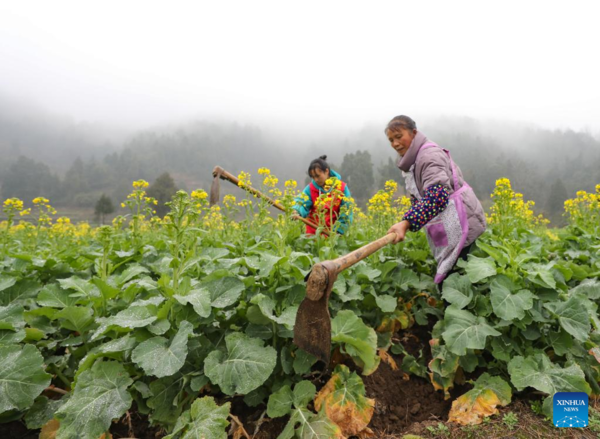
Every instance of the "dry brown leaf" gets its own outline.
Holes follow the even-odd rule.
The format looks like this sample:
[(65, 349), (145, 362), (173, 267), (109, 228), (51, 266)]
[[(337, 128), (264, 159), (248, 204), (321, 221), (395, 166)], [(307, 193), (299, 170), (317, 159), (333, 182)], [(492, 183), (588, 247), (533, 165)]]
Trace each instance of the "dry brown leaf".
[(452, 405), (449, 415), (449, 422), (455, 422), (464, 425), (473, 425), (480, 424), (483, 420), (483, 418), (498, 413), (497, 405), (502, 404), (495, 392), (490, 389), (485, 389), (474, 399), (467, 394), (463, 395), (455, 400)]
[(395, 371), (399, 369), (395, 361), (391, 355), (386, 351), (382, 349), (379, 349), (378, 354), (382, 361), (383, 361), (389, 365), (391, 369)]
[(233, 439), (241, 439), (242, 437), (246, 439), (251, 439), (250, 435), (248, 434), (239, 418), (234, 415), (230, 414), (230, 418), (233, 420), (229, 434), (233, 436)]
[(315, 399), (315, 408), (318, 412), (324, 406), (326, 416), (332, 421), (340, 427), (342, 434), (346, 437), (354, 436), (364, 431), (370, 422), (374, 411), (375, 401), (364, 396), (364, 385), (360, 377), (354, 373), (350, 373), (349, 369), (344, 366), (340, 366), (337, 371), (317, 395)]
[(41, 429), (40, 436), (39, 434), (39, 439), (55, 439), (60, 425), (59, 421), (55, 419), (52, 419), (46, 423)]

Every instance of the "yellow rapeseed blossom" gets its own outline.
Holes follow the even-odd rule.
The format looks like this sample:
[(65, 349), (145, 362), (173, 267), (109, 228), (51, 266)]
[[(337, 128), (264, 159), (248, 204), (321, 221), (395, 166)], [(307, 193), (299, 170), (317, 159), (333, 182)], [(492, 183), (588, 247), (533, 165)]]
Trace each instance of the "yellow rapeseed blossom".
[(135, 181), (132, 184), (133, 188), (138, 189), (144, 189), (148, 187), (149, 185), (150, 184), (146, 181), (142, 179)]
[(278, 184), (278, 178), (273, 175), (267, 175), (264, 180), (263, 183), (264, 185), (268, 187), (273, 188)]
[(5, 200), (3, 204), (4, 206), (4, 210), (11, 209), (15, 211), (21, 211), (23, 208), (23, 201), (17, 198), (10, 198)]
[(532, 208), (536, 203), (533, 201), (524, 201), (522, 193), (517, 193), (512, 190), (510, 179), (502, 178), (496, 181), (496, 186), (490, 197), (495, 201), (491, 209), (491, 214), (487, 217), (489, 222), (493, 224), (502, 224), (502, 227), (511, 227), (510, 222), (515, 221), (524, 223), (528, 225), (544, 225), (550, 222), (541, 215), (535, 216)]
[(259, 168), (258, 172), (260, 176), (261, 175), (266, 176), (270, 175), (270, 171), (271, 172), (268, 168)]
[(285, 183), (285, 187), (288, 189), (295, 189), (297, 186), (297, 182), (294, 180), (287, 180)]
[(202, 189), (199, 189), (192, 191), (191, 196), (193, 199), (198, 200), (204, 200), (208, 198), (208, 196), (207, 192)]
[(600, 184), (595, 186), (596, 193), (588, 193), (585, 191), (578, 191), (575, 198), (566, 200), (564, 204), (565, 212), (571, 222), (579, 225), (580, 227), (593, 229), (597, 228), (600, 221)]
[(226, 207), (231, 208), (235, 205), (236, 205), (237, 201), (235, 196), (230, 194), (226, 194), (223, 200), (223, 201)]
[(250, 179), (251, 175), (243, 171), (238, 175), (238, 186), (242, 188), (251, 186), (251, 181)]

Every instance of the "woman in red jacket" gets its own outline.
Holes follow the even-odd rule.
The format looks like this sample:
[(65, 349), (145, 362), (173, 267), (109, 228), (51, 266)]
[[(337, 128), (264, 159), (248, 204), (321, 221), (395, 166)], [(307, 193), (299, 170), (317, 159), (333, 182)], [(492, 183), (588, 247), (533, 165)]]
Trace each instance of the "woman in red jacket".
[[(324, 216), (324, 224), (327, 228), (331, 228), (340, 234), (344, 234), (352, 221), (351, 194), (347, 184), (342, 181), (340, 174), (331, 169), (326, 161), (327, 156), (321, 156), (310, 163), (308, 173), (312, 181), (296, 199), (296, 203), (293, 207), (301, 217), (310, 219), (314, 223), (319, 224), (319, 215)], [(316, 234), (316, 228), (306, 225), (306, 234)], [(322, 197), (323, 194), (331, 194), (331, 197)], [(319, 203), (324, 203), (320, 207)]]

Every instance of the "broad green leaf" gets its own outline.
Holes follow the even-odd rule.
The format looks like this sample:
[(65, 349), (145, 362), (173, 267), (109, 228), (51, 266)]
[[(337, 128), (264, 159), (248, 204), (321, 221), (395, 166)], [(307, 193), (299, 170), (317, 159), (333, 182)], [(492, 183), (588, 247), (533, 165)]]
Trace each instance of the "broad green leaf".
[(175, 295), (174, 297), (180, 304), (185, 305), (189, 303), (193, 306), (194, 311), (201, 317), (206, 318), (210, 316), (211, 310), (211, 296), (209, 291), (206, 288), (192, 289), (188, 294), (184, 296), (180, 295)]
[(25, 326), (24, 313), (24, 308), (16, 304), (12, 304), (7, 306), (0, 306), (0, 330), (5, 330), (18, 331), (16, 330), (21, 329)]
[(210, 293), (212, 307), (217, 308), (224, 308), (232, 305), (236, 303), (245, 287), (242, 281), (237, 278), (231, 277), (225, 277), (201, 285), (201, 288), (205, 289)]
[(82, 373), (71, 397), (56, 413), (55, 417), (60, 421), (60, 428), (57, 435), (57, 439), (77, 438), (86, 439), (96, 439), (109, 429), (113, 420), (121, 417), (131, 406), (132, 398), (127, 389), (133, 382), (125, 369), (120, 363), (110, 361), (108, 362), (96, 362), (92, 368)]
[(587, 309), (580, 301), (577, 297), (572, 296), (566, 302), (553, 302), (544, 304), (544, 307), (558, 317), (561, 326), (570, 334), (579, 341), (583, 342), (588, 339), (591, 328)]
[(180, 324), (179, 330), (170, 343), (166, 338), (158, 336), (145, 341), (136, 347), (132, 354), (132, 361), (142, 367), (147, 374), (155, 376), (159, 378), (172, 375), (179, 371), (184, 364), (188, 353), (187, 345), (188, 337), (193, 331), (193, 327), (191, 323), (184, 321)]
[(477, 317), (467, 311), (458, 309), (452, 305), (446, 309), (444, 320), (446, 328), (442, 335), (449, 350), (456, 355), (466, 355), (466, 349), (484, 349), (486, 344), (486, 340), (488, 336), (499, 336), (501, 333), (492, 328), (483, 317)]
[(577, 392), (581, 391), (589, 394), (591, 390), (580, 367), (576, 364), (563, 368), (557, 364), (553, 364), (547, 356), (541, 352), (533, 356), (527, 357), (518, 356), (513, 358), (508, 365), (508, 371), (511, 377), (512, 384), (520, 391), (528, 387), (532, 387), (538, 390), (552, 395), (557, 392)]
[(377, 337), (375, 331), (364, 323), (353, 311), (348, 310), (344, 310), (339, 312), (332, 321), (332, 342), (342, 344), (346, 352), (352, 356), (358, 358), (363, 366), (363, 371), (367, 374), (375, 369), (378, 364), (379, 358), (376, 351), (377, 347)]
[(111, 300), (118, 296), (121, 290), (110, 285), (106, 282), (99, 278), (93, 278), (92, 282), (99, 290), (101, 294), (105, 300)]
[(169, 425), (173, 425), (183, 409), (177, 403), (176, 398), (182, 390), (184, 383), (184, 377), (180, 374), (177, 375), (158, 379), (150, 383), (150, 390), (153, 396), (147, 400), (147, 404), (152, 410), (150, 417), (152, 421)]
[(281, 417), (289, 414), (292, 409), (294, 398), (293, 393), (290, 386), (286, 385), (281, 387), (278, 391), (272, 394), (269, 398), (267, 406), (267, 415), (271, 418)]
[(24, 418), (28, 429), (32, 430), (39, 429), (54, 417), (55, 412), (67, 401), (66, 397), (56, 400), (51, 400), (41, 394), (35, 401), (32, 407), (28, 411)]
[(302, 439), (342, 439), (343, 437), (340, 428), (323, 414), (316, 415), (305, 408), (293, 409), (288, 423), (277, 439), (291, 439), (295, 437)]
[(548, 333), (548, 339), (556, 355), (563, 356), (567, 354), (573, 345), (573, 337), (562, 328), (558, 332), (552, 331)]
[(356, 278), (360, 281), (361, 280), (372, 282), (378, 277), (380, 276), (381, 272), (380, 270), (371, 267), (365, 263), (362, 263), (356, 267), (355, 274)]
[(449, 303), (454, 305), (459, 309), (465, 308), (473, 300), (473, 292), (472, 285), (468, 277), (457, 274), (459, 273), (454, 273), (445, 280), (443, 285), (442, 296)]
[(51, 376), (44, 372), (44, 360), (37, 348), (31, 345), (26, 345), (22, 347), (17, 345), (11, 345), (7, 346), (0, 346), (0, 388), (0, 414), (14, 409), (22, 411), (33, 405), (34, 401), (49, 384), (51, 380)]
[(227, 439), (227, 434), (226, 430), (229, 424), (228, 420), (230, 409), (230, 403), (228, 402), (220, 406), (216, 404), (213, 397), (206, 396), (195, 401), (192, 405), (191, 409), (183, 413), (177, 421), (173, 433), (165, 437), (165, 439)]
[(126, 283), (130, 280), (142, 274), (149, 273), (148, 269), (140, 265), (131, 265), (124, 270), (121, 274), (116, 277), (116, 284), (120, 286), (124, 285)]
[(473, 389), (464, 394), (453, 402), (449, 415), (449, 421), (458, 423), (462, 425), (473, 425), (480, 424), (484, 418), (498, 413), (497, 406), (505, 406), (510, 403), (512, 396), (510, 385), (499, 377), (492, 377), (488, 373), (484, 373), (476, 381)]
[(115, 339), (95, 347), (79, 362), (79, 366), (76, 373), (74, 382), (76, 384), (79, 377), (82, 373), (91, 368), (97, 359), (103, 357), (118, 359), (118, 356), (114, 355), (127, 351), (131, 351), (137, 344), (137, 340), (128, 334), (126, 336)]
[(316, 392), (316, 388), (314, 384), (309, 381), (303, 380), (295, 385), (293, 392), (293, 403), (296, 408), (307, 406), (309, 402), (315, 398)]
[(517, 288), (509, 278), (503, 275), (499, 275), (493, 280), (490, 286), (491, 294), (491, 301), (494, 312), (497, 316), (508, 321), (515, 320), (522, 320), (525, 316), (525, 311), (532, 308), (534, 295), (529, 290), (521, 290), (517, 291)]
[(396, 308), (397, 304), (397, 300), (393, 296), (387, 295), (379, 295), (375, 297), (377, 305), (383, 312), (388, 313), (393, 312)]
[(268, 253), (262, 253), (260, 256), (260, 262), (258, 267), (259, 271), (259, 276), (262, 278), (270, 276), (274, 268), (283, 258), (278, 256), (273, 255)]
[(0, 292), (1, 292), (11, 287), (17, 282), (17, 278), (15, 277), (0, 275)]
[(572, 295), (580, 294), (585, 297), (591, 300), (596, 300), (600, 299), (600, 281), (596, 279), (589, 279), (582, 282), (576, 287), (570, 290), (568, 294)]
[(60, 288), (57, 284), (48, 284), (39, 293), (36, 300), (40, 306), (56, 308), (64, 308), (74, 306), (77, 302), (79, 298), (72, 297), (70, 292)]
[(59, 279), (58, 281), (61, 287), (66, 290), (73, 290), (77, 292), (72, 295), (75, 297), (87, 297), (85, 298), (99, 297), (100, 293), (97, 287), (89, 280), (85, 280), (75, 276), (65, 279)]
[(131, 329), (148, 326), (157, 320), (156, 311), (147, 306), (132, 306), (104, 320), (92, 336), (93, 341), (103, 334), (112, 326)]
[(501, 249), (493, 247), (487, 244), (480, 240), (477, 240), (477, 247), (481, 248), (485, 252), (495, 260), (500, 266), (505, 267), (509, 261), (507, 256), (503, 253)]
[(275, 322), (283, 325), (288, 329), (293, 329), (295, 322), (298, 306), (292, 306), (285, 308), (281, 315), (277, 316), (275, 313), (275, 309), (276, 305), (272, 298), (271, 298), (261, 293), (252, 298), (251, 303), (258, 305), (259, 308), (263, 316), (267, 318), (271, 322)]
[(19, 343), (26, 338), (26, 330), (22, 329), (16, 332), (12, 330), (0, 330), (0, 345), (7, 345)]
[(496, 268), (495, 264), (493, 260), (489, 258), (479, 258), (469, 254), (469, 258), (465, 269), (468, 277), (472, 284), (477, 283), (487, 278), (496, 274)]
[(552, 273), (552, 265), (545, 265), (534, 264), (529, 266), (527, 270), (528, 275), (528, 279), (537, 284), (541, 286), (553, 289), (557, 288), (556, 287), (556, 281)]
[(251, 338), (241, 333), (231, 333), (225, 337), (227, 353), (219, 350), (211, 352), (205, 360), (204, 369), (205, 375), (209, 377), (212, 382), (218, 385), (226, 395), (246, 394), (263, 384), (269, 377), (275, 368), (277, 356), (275, 351), (271, 346), (264, 347), (263, 340)]
[(29, 279), (24, 279), (18, 281), (13, 285), (3, 291), (0, 295), (0, 305), (5, 306), (13, 303), (16, 304), (23, 304), (27, 299), (31, 299), (36, 297), (41, 288), (41, 284), (36, 281)]
[(294, 372), (298, 375), (303, 375), (309, 372), (311, 368), (318, 360), (315, 356), (300, 349), (295, 350), (295, 356), (293, 362), (293, 366)]
[(61, 326), (67, 329), (78, 332), (82, 334), (94, 323), (93, 312), (91, 308), (79, 306), (70, 306), (63, 309), (54, 315), (54, 319), (61, 319)]

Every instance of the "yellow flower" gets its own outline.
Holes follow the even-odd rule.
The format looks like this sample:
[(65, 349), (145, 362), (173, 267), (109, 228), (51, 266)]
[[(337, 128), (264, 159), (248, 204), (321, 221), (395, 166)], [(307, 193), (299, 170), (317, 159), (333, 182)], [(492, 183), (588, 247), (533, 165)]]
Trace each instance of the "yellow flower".
[(193, 191), (192, 190), (191, 196), (193, 199), (200, 200), (205, 200), (208, 196), (208, 194), (202, 189), (198, 189)]
[(270, 171), (271, 172), (268, 168), (260, 168), (258, 171), (259, 175), (263, 175), (266, 176), (270, 175)]
[(333, 184), (333, 180), (331, 178), (328, 178), (327, 180), (326, 178), (325, 185), (331, 186)]
[[(297, 186), (297, 182), (294, 180), (287, 180), (285, 183), (285, 187), (291, 189), (295, 189)], [(600, 185), (599, 186), (600, 188)]]
[(149, 185), (150, 184), (146, 181), (142, 179), (136, 181), (134, 181), (132, 185), (135, 189), (143, 189), (148, 187)]

